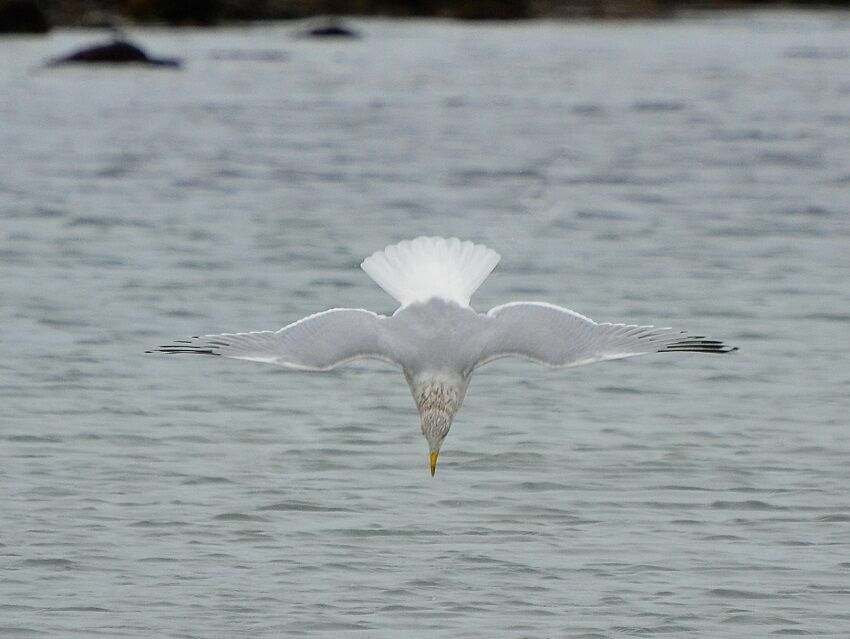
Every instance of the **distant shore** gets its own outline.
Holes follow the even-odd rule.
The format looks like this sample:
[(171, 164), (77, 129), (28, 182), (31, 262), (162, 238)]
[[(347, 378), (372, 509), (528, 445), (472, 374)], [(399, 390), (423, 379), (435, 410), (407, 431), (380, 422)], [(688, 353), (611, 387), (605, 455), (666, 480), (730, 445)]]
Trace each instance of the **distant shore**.
[(587, 18), (610, 19), (670, 17), (683, 10), (724, 10), (742, 8), (850, 8), (850, 0), (834, 0), (826, 2), (750, 2), (703, 0), (338, 0), (0, 0), (0, 32), (45, 32), (53, 26), (124, 26), (140, 24), (161, 24), (173, 26), (209, 26), (232, 23), (338, 16), (432, 17), (465, 20), (517, 20), (539, 18)]

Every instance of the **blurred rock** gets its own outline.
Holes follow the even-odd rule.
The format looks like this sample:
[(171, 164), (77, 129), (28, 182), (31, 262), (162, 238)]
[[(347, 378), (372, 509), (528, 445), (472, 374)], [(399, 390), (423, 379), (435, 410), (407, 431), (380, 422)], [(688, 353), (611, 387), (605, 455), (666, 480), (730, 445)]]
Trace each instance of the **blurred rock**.
[(175, 59), (163, 59), (151, 58), (140, 48), (124, 40), (116, 40), (108, 43), (85, 48), (63, 57), (52, 60), (48, 65), (53, 66), (71, 64), (141, 64), (151, 66), (171, 67), (180, 67), (180, 62)]
[(318, 38), (324, 38), (357, 39), (360, 37), (359, 33), (349, 28), (336, 23), (331, 23), (312, 27), (302, 32), (303, 36)]
[(31, 0), (0, 0), (0, 33), (45, 33), (49, 31), (50, 26), (46, 17), (37, 3)]

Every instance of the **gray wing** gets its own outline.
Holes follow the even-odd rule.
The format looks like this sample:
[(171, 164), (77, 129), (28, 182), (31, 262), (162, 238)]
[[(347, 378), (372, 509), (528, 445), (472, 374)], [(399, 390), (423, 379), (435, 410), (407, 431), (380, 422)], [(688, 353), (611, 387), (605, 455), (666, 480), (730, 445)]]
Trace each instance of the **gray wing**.
[(684, 332), (674, 331), (667, 328), (621, 324), (599, 323), (567, 309), (550, 304), (530, 302), (515, 302), (493, 308), (486, 316), (491, 320), (477, 367), (500, 358), (513, 356), (532, 360), (550, 367), (569, 367), (657, 352), (729, 353), (738, 349), (714, 340), (708, 340), (701, 336), (685, 336)]
[(398, 365), (383, 345), (383, 321), (387, 318), (363, 309), (331, 309), (305, 318), (276, 331), (267, 331), (197, 336), (187, 340), (179, 340), (146, 352), (153, 353), (211, 355), (272, 364), (289, 368), (310, 371), (326, 371), (352, 360), (363, 358), (377, 359)]

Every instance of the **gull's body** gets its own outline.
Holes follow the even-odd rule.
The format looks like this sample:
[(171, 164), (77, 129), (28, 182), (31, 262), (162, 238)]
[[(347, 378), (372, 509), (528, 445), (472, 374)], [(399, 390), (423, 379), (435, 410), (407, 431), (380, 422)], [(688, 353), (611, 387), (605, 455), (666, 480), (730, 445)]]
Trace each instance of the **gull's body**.
[(650, 326), (598, 323), (567, 309), (540, 302), (515, 302), (495, 307), (485, 314), (474, 311), (469, 304), (470, 297), (498, 263), (500, 256), (488, 248), (459, 240), (424, 237), (390, 246), (366, 259), (361, 266), (376, 282), (402, 305), (391, 317), (360, 309), (334, 309), (307, 317), (279, 330), (202, 336), (160, 347), (157, 352), (214, 355), (260, 362), (301, 370), (325, 371), (352, 360), (364, 358), (378, 359), (401, 368), (409, 385), (421, 417), (422, 432), (428, 442), (432, 476), (439, 451), (465, 395), (473, 370), (502, 357), (521, 357), (556, 369), (657, 352), (727, 353), (736, 350), (719, 342)]

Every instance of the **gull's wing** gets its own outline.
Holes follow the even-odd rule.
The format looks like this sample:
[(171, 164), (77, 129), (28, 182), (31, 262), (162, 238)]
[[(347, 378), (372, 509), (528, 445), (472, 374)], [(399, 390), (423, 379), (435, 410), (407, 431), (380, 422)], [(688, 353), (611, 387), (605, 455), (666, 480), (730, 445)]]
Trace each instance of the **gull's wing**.
[(272, 364), (289, 368), (311, 371), (326, 371), (354, 359), (367, 358), (377, 359), (398, 365), (383, 346), (383, 321), (387, 318), (363, 309), (332, 309), (306, 317), (277, 331), (267, 331), (208, 335), (177, 341), (148, 352), (152, 353), (213, 355)]
[(727, 353), (737, 350), (718, 341), (708, 340), (701, 336), (687, 336), (682, 332), (648, 326), (600, 323), (567, 309), (550, 304), (530, 302), (515, 302), (493, 308), (486, 316), (490, 321), (478, 367), (496, 359), (513, 356), (532, 360), (550, 367), (569, 367), (657, 352)]

